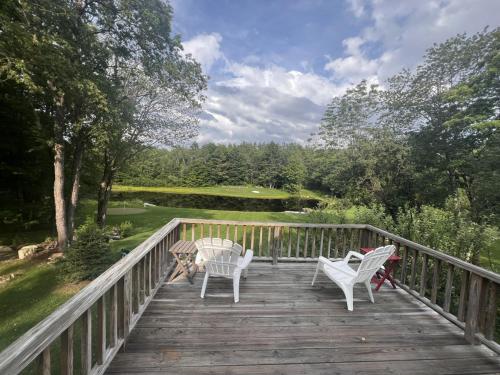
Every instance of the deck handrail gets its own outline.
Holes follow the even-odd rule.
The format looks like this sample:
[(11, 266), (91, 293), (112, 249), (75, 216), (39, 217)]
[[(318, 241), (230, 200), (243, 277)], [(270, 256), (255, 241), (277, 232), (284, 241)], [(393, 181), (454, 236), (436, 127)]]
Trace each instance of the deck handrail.
[[(244, 250), (252, 248), (257, 258), (278, 262), (284, 260), (313, 260), (319, 257), (338, 258), (345, 256), (349, 250), (355, 250), (361, 247), (375, 247), (390, 243), (395, 245), (402, 261), (396, 277), (398, 285), (412, 295), (464, 330), (465, 338), (472, 343), (483, 343), (500, 354), (500, 347), (495, 337), (496, 322), (499, 311), (497, 301), (497, 290), (500, 283), (500, 275), (464, 261), (367, 224), (319, 224), (174, 218), (78, 293), (18, 339), (0, 354), (0, 374), (17, 374), (36, 361), (41, 373), (49, 375), (51, 363), (51, 347), (60, 337), (61, 353), (61, 373), (72, 373), (73, 368), (75, 323), (80, 319), (82, 328), (80, 333), (82, 374), (102, 374), (116, 354), (162, 283), (167, 272), (169, 247), (178, 240), (197, 239), (204, 237), (230, 238), (242, 244)], [(93, 341), (97, 339), (97, 362), (92, 360)], [(97, 338), (93, 337), (92, 322), (97, 315)], [(110, 339), (108, 343), (106, 329), (110, 329)], [(105, 320), (109, 314), (110, 322)]]
[[(79, 292), (19, 338), (0, 354), (0, 374), (17, 374), (40, 356), (40, 373), (50, 374), (50, 345), (61, 336), (61, 355), (62, 373), (72, 373), (73, 359), (73, 326), (77, 320), (83, 318), (86, 329), (82, 330), (82, 335), (89, 335), (81, 339), (86, 341), (81, 350), (87, 350), (86, 354), (82, 352), (83, 360), (84, 373), (101, 374), (119, 349), (149, 302), (163, 279), (163, 274), (166, 270), (167, 253), (168, 247), (165, 241), (169, 234), (173, 234), (179, 223), (179, 219), (173, 219), (89, 284)], [(102, 330), (99, 335), (100, 345), (97, 364), (92, 363), (91, 316), (91, 308), (98, 303), (99, 326)], [(111, 318), (113, 323), (111, 339), (113, 345), (106, 346), (106, 303), (103, 299), (106, 293), (111, 294)], [(147, 275), (144, 271), (141, 279), (132, 275), (141, 273), (139, 266), (149, 270)], [(124, 303), (117, 302), (121, 292)], [(122, 307), (123, 317), (118, 311)], [(134, 281), (140, 288), (134, 288)], [(134, 307), (132, 302), (136, 303), (136, 312)], [(138, 301), (131, 301), (137, 297)]]

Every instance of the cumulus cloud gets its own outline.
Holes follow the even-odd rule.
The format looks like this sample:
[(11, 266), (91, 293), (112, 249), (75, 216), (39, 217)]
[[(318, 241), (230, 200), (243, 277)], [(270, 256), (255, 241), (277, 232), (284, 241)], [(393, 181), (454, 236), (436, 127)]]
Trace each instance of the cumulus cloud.
[(209, 34), (200, 34), (183, 43), (183, 47), (186, 54), (191, 54), (202, 66), (205, 72), (208, 73), (215, 61), (223, 57), (223, 55), (220, 49), (220, 45), (222, 38), (220, 34), (216, 33), (211, 33)]
[[(349, 9), (357, 17), (363, 16), (369, 20), (369, 24), (357, 35), (344, 40), (344, 57), (329, 61), (325, 66), (325, 70), (332, 74), (333, 78), (339, 81), (354, 82), (364, 78), (372, 82), (380, 82), (404, 68), (414, 68), (421, 59), (427, 48), (459, 33), (466, 32), (470, 34), (481, 30), (488, 25), (495, 27), (500, 24), (500, 0), (457, 0), (451, 1), (417, 0), (396, 1), (390, 0), (348, 0)], [(381, 51), (378, 55), (372, 56), (368, 53), (373, 49)]]

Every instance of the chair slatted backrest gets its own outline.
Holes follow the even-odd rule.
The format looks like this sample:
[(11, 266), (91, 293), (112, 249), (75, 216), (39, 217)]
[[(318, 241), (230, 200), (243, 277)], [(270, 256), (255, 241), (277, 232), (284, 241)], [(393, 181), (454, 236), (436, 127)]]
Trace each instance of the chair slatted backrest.
[(354, 282), (363, 282), (372, 278), (373, 276), (394, 252), (396, 247), (393, 245), (389, 245), (384, 247), (380, 247), (364, 255), (364, 257), (357, 270), (357, 275)]
[(208, 273), (212, 275), (228, 277), (232, 277), (233, 274), (237, 266), (239, 257), (242, 252), (243, 248), (238, 244), (226, 239), (214, 238), (203, 238), (195, 242), (197, 248), (203, 258), (205, 267)]

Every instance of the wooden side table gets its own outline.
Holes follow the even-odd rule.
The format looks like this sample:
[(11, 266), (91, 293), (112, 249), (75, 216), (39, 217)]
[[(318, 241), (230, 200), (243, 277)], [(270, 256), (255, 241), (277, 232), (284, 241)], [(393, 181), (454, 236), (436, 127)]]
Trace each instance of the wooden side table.
[[(198, 268), (194, 260), (195, 254), (197, 250), (195, 242), (191, 241), (184, 241), (182, 240), (175, 243), (168, 251), (173, 255), (177, 262), (177, 266), (172, 273), (169, 279), (169, 282), (175, 279), (182, 274), (186, 276), (190, 283), (193, 284), (193, 278), (196, 273)], [(188, 270), (192, 268), (191, 272)]]
[[(376, 277), (372, 278), (373, 283), (377, 284), (375, 289), (377, 292), (387, 279), (395, 290), (396, 286), (394, 280), (394, 271), (398, 264), (401, 259), (398, 255), (391, 255), (388, 259), (384, 266), (384, 272), (378, 271), (376, 273)], [(364, 255), (376, 249), (374, 248), (359, 248)]]

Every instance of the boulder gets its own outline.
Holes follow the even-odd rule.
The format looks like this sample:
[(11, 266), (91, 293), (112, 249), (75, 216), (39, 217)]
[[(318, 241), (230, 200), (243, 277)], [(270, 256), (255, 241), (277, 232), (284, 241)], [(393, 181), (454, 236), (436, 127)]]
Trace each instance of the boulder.
[(54, 263), (58, 261), (60, 259), (64, 257), (64, 254), (61, 252), (54, 252), (48, 259), (48, 263)]
[(0, 245), (0, 253), (2, 253), (3, 255), (3, 253), (7, 254), (13, 251), (13, 249), (12, 248), (8, 246)]
[(15, 257), (15, 253), (13, 249), (10, 247), (1, 245), (0, 248), (0, 261), (3, 260), (11, 259), (11, 258)]
[(32, 256), (38, 251), (39, 247), (38, 245), (29, 245), (23, 247), (18, 250), (18, 258), (20, 259), (24, 259)]

